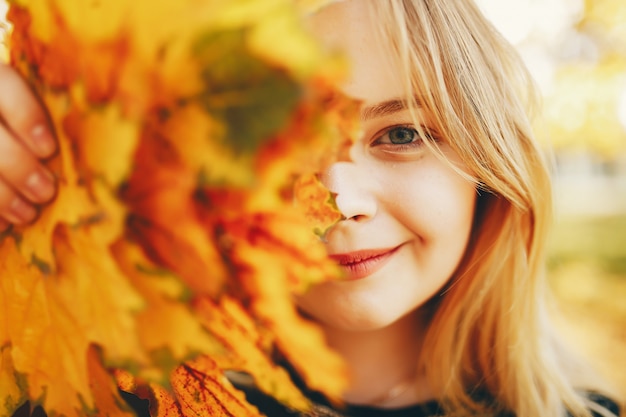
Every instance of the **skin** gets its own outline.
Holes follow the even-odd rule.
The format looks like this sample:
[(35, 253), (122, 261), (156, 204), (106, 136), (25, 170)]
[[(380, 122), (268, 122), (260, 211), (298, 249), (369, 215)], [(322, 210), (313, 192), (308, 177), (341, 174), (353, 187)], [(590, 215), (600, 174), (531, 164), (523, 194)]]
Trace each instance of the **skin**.
[[(376, 30), (358, 1), (344, 1), (329, 6), (310, 19), (312, 29), (323, 42), (348, 54), (353, 65), (349, 80), (340, 86), (344, 93), (362, 101), (362, 137), (354, 143), (350, 153), (351, 161), (337, 162), (324, 173), (323, 180), (330, 190), (338, 194), (336, 200), (339, 209), (346, 218), (332, 229), (327, 238), (327, 250), (331, 256), (350, 254), (364, 250), (395, 248), (380, 267), (363, 277), (321, 284), (297, 299), (297, 303), (305, 313), (321, 323), (329, 342), (346, 360), (352, 372), (352, 383), (344, 398), (347, 402), (392, 407), (416, 403), (433, 398), (426, 382), (415, 369), (423, 334), (427, 326), (422, 317), (420, 306), (437, 294), (449, 280), (465, 252), (471, 229), (476, 198), (475, 186), (429, 150), (418, 135), (408, 110), (388, 108), (389, 102), (402, 98), (404, 89), (394, 69), (399, 67), (387, 51), (391, 47), (377, 43)], [(467, 168), (446, 142), (453, 140), (432, 132), (426, 112), (418, 108), (418, 119), (448, 160), (462, 170)], [(413, 388), (388, 401), (379, 401), (389, 390), (406, 380), (413, 380)], [(396, 143), (412, 135), (414, 139), (409, 143)]]
[(33, 221), (37, 215), (37, 206), (50, 201), (56, 193), (55, 179), (41, 162), (55, 153), (57, 145), (45, 111), (24, 80), (10, 67), (0, 63), (0, 137), (0, 232), (6, 229), (12, 224), (25, 224)]
[[(363, 135), (350, 150), (351, 160), (334, 163), (323, 175), (323, 181), (337, 196), (337, 205), (346, 218), (328, 234), (327, 248), (330, 255), (349, 255), (361, 250), (393, 250), (376, 270), (355, 279), (321, 284), (296, 300), (302, 311), (320, 323), (329, 343), (346, 361), (351, 372), (351, 383), (343, 398), (349, 403), (374, 405), (382, 408), (406, 406), (435, 398), (427, 382), (415, 367), (427, 323), (420, 308), (427, 301), (438, 294), (454, 272), (464, 253), (471, 230), (476, 194), (474, 186), (431, 152), (414, 129), (413, 120), (407, 110), (389, 108), (388, 104), (403, 97), (403, 89), (394, 69), (399, 67), (388, 53), (389, 46), (379, 44), (375, 36), (376, 29), (356, 0), (349, 0), (333, 4), (310, 18), (311, 28), (321, 41), (348, 54), (352, 63), (352, 74), (339, 88), (346, 94), (363, 101), (362, 120)], [(45, 112), (24, 81), (9, 67), (0, 65), (0, 193), (0, 228), (31, 222), (37, 215), (37, 206), (53, 198), (56, 185), (41, 161), (55, 153), (56, 143)], [(454, 139), (429, 132), (450, 163), (463, 170), (464, 164), (446, 143)], [(431, 130), (426, 112), (419, 108), (417, 115), (425, 131)], [(401, 394), (392, 398), (385, 397), (394, 387), (402, 387)]]

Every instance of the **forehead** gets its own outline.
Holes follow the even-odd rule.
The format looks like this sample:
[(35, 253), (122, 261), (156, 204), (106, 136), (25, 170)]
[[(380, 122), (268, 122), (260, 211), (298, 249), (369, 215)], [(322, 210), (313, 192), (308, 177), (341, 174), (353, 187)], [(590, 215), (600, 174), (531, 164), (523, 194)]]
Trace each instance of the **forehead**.
[(362, 100), (367, 104), (373, 104), (405, 96), (401, 81), (400, 65), (392, 52), (391, 43), (380, 36), (380, 21), (375, 17), (369, 17), (367, 2), (381, 0), (347, 0), (334, 3), (324, 8), (309, 18), (309, 23), (315, 35), (322, 43), (335, 50), (339, 50), (348, 57), (350, 66), (349, 78), (340, 84), (340, 89), (349, 96)]

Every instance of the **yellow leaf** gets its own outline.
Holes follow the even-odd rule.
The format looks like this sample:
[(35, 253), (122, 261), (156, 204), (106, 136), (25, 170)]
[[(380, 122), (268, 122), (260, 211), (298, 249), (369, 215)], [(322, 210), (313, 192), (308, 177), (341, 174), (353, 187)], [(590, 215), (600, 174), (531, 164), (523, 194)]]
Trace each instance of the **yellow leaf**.
[(333, 400), (338, 400), (347, 383), (347, 371), (340, 357), (325, 346), (325, 338), (317, 325), (304, 319), (297, 311), (288, 291), (290, 278), (280, 263), (261, 248), (244, 245), (237, 250), (237, 257), (247, 263), (252, 276), (242, 276), (242, 283), (251, 298), (251, 309), (254, 315), (261, 319), (274, 336), (278, 347), (287, 360), (299, 373), (309, 388), (323, 392)]
[(316, 176), (311, 175), (299, 177), (296, 183), (294, 192), (296, 204), (301, 207), (307, 220), (311, 225), (316, 235), (323, 237), (331, 227), (343, 218), (335, 203), (333, 194), (323, 185)]
[(119, 407), (124, 403), (118, 392), (116, 383), (109, 371), (102, 366), (102, 360), (99, 352), (94, 346), (90, 346), (87, 353), (87, 366), (89, 374), (89, 382), (91, 390), (94, 394), (94, 406), (92, 410), (88, 410), (90, 414), (95, 416), (120, 417), (132, 417), (136, 414), (130, 411), (130, 407), (126, 406)]
[(129, 336), (135, 334), (133, 312), (140, 307), (140, 298), (121, 278), (110, 257), (102, 256), (108, 248), (97, 245), (97, 240), (88, 238), (84, 229), (76, 231), (59, 228), (54, 237), (59, 272), (56, 276), (39, 265), (30, 263), (20, 255), (12, 239), (5, 239), (0, 248), (0, 256), (4, 261), (2, 292), (6, 302), (2, 307), (1, 317), (11, 317), (4, 335), (10, 342), (10, 351), (16, 371), (24, 375), (23, 389), (27, 389), (30, 399), (41, 402), (46, 409), (72, 416), (83, 416), (82, 409), (91, 410), (94, 406), (94, 398), (89, 386), (87, 353), (91, 342), (106, 347), (107, 360), (114, 362), (141, 361), (141, 351), (136, 339)]
[(309, 402), (294, 384), (285, 370), (273, 363), (269, 347), (263, 348), (262, 337), (248, 313), (234, 299), (227, 297), (222, 298), (218, 306), (205, 297), (196, 303), (196, 308), (202, 322), (222, 343), (226, 348), (223, 355), (217, 355), (213, 358), (221, 369), (245, 371), (254, 378), (259, 389), (294, 409), (305, 410), (309, 409)]
[(66, 124), (73, 122), (78, 124), (76, 135), (75, 145), (78, 149), (80, 169), (84, 174), (97, 177), (101, 176), (110, 187), (115, 188), (130, 175), (132, 161), (139, 139), (139, 127), (136, 122), (124, 118), (118, 106), (110, 105), (83, 115), (69, 115)]
[(190, 307), (183, 302), (188, 292), (177, 279), (168, 272), (159, 269), (143, 255), (139, 247), (120, 240), (112, 248), (116, 262), (125, 275), (143, 296), (146, 304), (144, 309), (135, 315), (137, 327), (135, 331), (145, 351), (156, 361), (169, 361), (169, 363), (161, 362), (156, 364), (161, 370), (149, 365), (138, 373), (162, 381), (167, 380), (167, 370), (175, 368), (184, 358), (189, 358), (198, 353), (218, 353), (223, 351), (222, 345), (209, 335), (192, 313)]
[(17, 408), (28, 400), (23, 388), (19, 386), (21, 377), (15, 370), (9, 346), (3, 346), (0, 351), (0, 391), (3, 401), (0, 401), (0, 416), (4, 417), (12, 415)]
[[(300, 316), (291, 295), (321, 281), (338, 278), (338, 271), (313, 233), (303, 211), (322, 229), (335, 222), (329, 193), (310, 178), (327, 163), (340, 159), (356, 127), (346, 116), (355, 114), (353, 103), (334, 98), (332, 85), (344, 70), (342, 62), (326, 55), (300, 27), (300, 12), (290, 0), (202, 1), (112, 1), (106, 4), (76, 0), (16, 0), (11, 7), (11, 60), (42, 96), (58, 133), (59, 153), (48, 165), (58, 179), (58, 195), (33, 226), (13, 229), (1, 242), (0, 317), (0, 337), (16, 375), (24, 375), (17, 385), (23, 398), (42, 405), (50, 415), (125, 415), (127, 411), (111, 382), (109, 365), (120, 366), (145, 380), (120, 381), (142, 398), (152, 399), (151, 411), (161, 416), (215, 415), (260, 415), (223, 376), (224, 366), (239, 366), (257, 378), (258, 386), (295, 408), (306, 409), (307, 401), (279, 366), (271, 362), (270, 351), (279, 350), (311, 387), (336, 398), (345, 382), (340, 358), (325, 347), (320, 329)], [(298, 211), (292, 204), (295, 197), (308, 209)], [(8, 372), (0, 380), (15, 388)], [(294, 191), (294, 180), (308, 175)]]
[(204, 416), (259, 417), (263, 416), (256, 408), (247, 402), (243, 393), (233, 388), (214, 361), (207, 356), (202, 356), (177, 368), (172, 375), (171, 381), (173, 389), (179, 403), (183, 405), (180, 410), (185, 417)]

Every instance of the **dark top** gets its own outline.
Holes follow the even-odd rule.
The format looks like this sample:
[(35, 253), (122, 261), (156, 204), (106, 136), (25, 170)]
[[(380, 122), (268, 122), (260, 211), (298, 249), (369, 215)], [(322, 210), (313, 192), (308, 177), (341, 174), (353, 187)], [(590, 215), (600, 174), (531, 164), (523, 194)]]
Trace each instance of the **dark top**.
[(428, 402), (413, 406), (395, 409), (384, 409), (365, 406), (358, 406), (350, 405), (340, 409), (335, 409), (323, 399), (317, 398), (312, 398), (313, 404), (313, 409), (307, 414), (290, 410), (273, 398), (268, 396), (253, 388), (245, 387), (239, 387), (246, 395), (247, 400), (258, 408), (263, 413), (269, 417), (410, 417), (428, 417), (440, 415), (440, 405), (435, 401)]
[[(386, 409), (364, 406), (357, 406), (351, 405), (339, 410), (333, 408), (325, 401), (318, 402), (318, 398), (313, 399), (314, 402), (313, 409), (310, 413), (305, 414), (295, 411), (291, 411), (274, 399), (252, 388), (246, 388), (238, 387), (244, 391), (249, 402), (257, 406), (262, 413), (269, 417), (434, 417), (443, 415), (442, 409), (439, 403), (435, 401), (426, 402), (421, 404), (400, 408), (390, 409)], [(598, 393), (586, 393), (587, 397), (596, 404), (600, 405), (618, 416), (620, 411), (618, 405), (610, 399)], [(514, 417), (513, 413), (504, 413), (498, 414), (499, 417)], [(592, 411), (593, 417), (601, 417), (601, 415)]]
[[(396, 409), (383, 409), (364, 406), (349, 406), (340, 410), (334, 409), (325, 402), (317, 402), (317, 397), (314, 401), (313, 409), (306, 414), (290, 410), (272, 398), (252, 388), (239, 387), (246, 393), (248, 401), (258, 407), (261, 412), (269, 417), (434, 417), (442, 415), (440, 405), (435, 401), (427, 402), (422, 404)], [(147, 400), (140, 399), (132, 394), (120, 391), (121, 395), (134, 410), (138, 417), (150, 417)], [(589, 399), (619, 416), (619, 407), (615, 402), (604, 396), (596, 393), (586, 393)], [(41, 406), (37, 406), (31, 414), (28, 403), (26, 403), (12, 415), (16, 417), (47, 417)], [(499, 414), (503, 417), (512, 417), (512, 413)], [(592, 412), (593, 417), (602, 417), (598, 413)]]

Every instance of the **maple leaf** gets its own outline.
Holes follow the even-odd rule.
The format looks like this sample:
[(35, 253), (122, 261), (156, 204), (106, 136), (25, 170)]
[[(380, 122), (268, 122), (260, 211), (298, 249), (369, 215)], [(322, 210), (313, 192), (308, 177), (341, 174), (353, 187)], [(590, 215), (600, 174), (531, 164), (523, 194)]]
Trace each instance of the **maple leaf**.
[(181, 405), (182, 414), (187, 417), (203, 415), (229, 416), (236, 417), (260, 417), (261, 413), (246, 401), (244, 394), (231, 388), (232, 386), (215, 362), (209, 356), (202, 356), (184, 364), (175, 370), (172, 376), (172, 387), (178, 401)]
[[(176, 154), (179, 167), (184, 164), (194, 186), (202, 186), (211, 185), (236, 188), (248, 186), (254, 182), (256, 174), (253, 168), (253, 155), (239, 152), (224, 140), (223, 124), (212, 115), (208, 115), (202, 102), (195, 100), (176, 107), (174, 111), (168, 111), (167, 116), (159, 119), (154, 129), (160, 134), (154, 141), (162, 143), (161, 152), (153, 145), (153, 154), (161, 163), (165, 162), (165, 158), (171, 158)], [(154, 170), (159, 170), (161, 166), (153, 165)], [(221, 138), (221, 140), (211, 140), (214, 138)]]
[[(92, 339), (104, 346), (119, 345), (120, 350), (127, 349), (134, 356), (139, 352), (128, 337), (132, 332), (127, 302), (135, 309), (135, 295), (131, 292), (126, 294), (124, 287), (118, 288), (108, 285), (110, 279), (115, 280), (116, 274), (109, 269), (114, 267), (105, 257), (103, 262), (84, 257), (77, 265), (72, 258), (73, 267), (93, 269), (104, 268), (95, 274), (73, 275), (71, 271), (54, 278), (23, 258), (12, 239), (5, 239), (0, 249), (0, 256), (3, 260), (2, 301), (1, 317), (11, 317), (2, 333), (2, 343), (9, 346), (14, 375), (21, 375), (19, 387), (31, 401), (65, 416), (93, 415), (94, 397), (89, 385), (89, 378), (87, 352)], [(71, 257), (73, 235), (63, 232), (56, 239), (57, 248)], [(62, 272), (67, 265), (65, 255), (61, 255), (59, 267)], [(98, 325), (97, 319), (102, 319), (103, 325)], [(94, 255), (103, 253), (101, 247)]]
[(137, 336), (143, 348), (152, 359), (155, 364), (134, 372), (138, 375), (161, 383), (165, 386), (169, 385), (169, 372), (179, 365), (183, 358), (190, 358), (199, 352), (217, 354), (224, 350), (223, 346), (203, 330), (202, 325), (194, 315), (186, 301), (189, 297), (189, 291), (179, 279), (168, 270), (160, 268), (146, 258), (141, 248), (121, 238), (110, 248), (119, 267), (132, 284), (143, 296), (145, 307), (135, 315)]
[(218, 307), (212, 301), (205, 297), (195, 303), (196, 310), (199, 314), (201, 322), (218, 338), (226, 348), (223, 354), (212, 356), (221, 369), (235, 370), (245, 372), (253, 377), (259, 389), (295, 409), (305, 410), (309, 408), (309, 402), (292, 382), (287, 372), (271, 360), (271, 347), (263, 338), (259, 330), (246, 312), (237, 301), (228, 297), (222, 298)]
[[(113, 381), (149, 402), (153, 415), (180, 417), (191, 415), (260, 415), (224, 377), (225, 370), (238, 369), (253, 375), (258, 387), (293, 408), (305, 410), (309, 403), (272, 356), (278, 350), (312, 387), (336, 399), (345, 383), (343, 365), (338, 356), (326, 348), (319, 328), (299, 315), (291, 294), (340, 275), (305, 218), (314, 219), (322, 231), (339, 218), (326, 189), (311, 179), (319, 169), (342, 156), (357, 127), (349, 118), (355, 115), (355, 104), (331, 94), (334, 80), (345, 72), (344, 61), (329, 56), (300, 26), (300, 10), (289, 0), (256, 0), (243, 2), (149, 1), (92, 3), (75, 0), (14, 1), (8, 15), (14, 26), (10, 41), (10, 59), (40, 94), (58, 134), (59, 153), (48, 165), (58, 179), (58, 196), (33, 225), (14, 229), (0, 241), (0, 318), (0, 327), (2, 416), (9, 415), (27, 401), (42, 406), (51, 416), (129, 415)], [(310, 180), (292, 188), (302, 174)]]
[[(300, 373), (311, 388), (321, 390), (330, 397), (337, 398), (345, 385), (345, 369), (342, 362), (334, 353), (323, 347), (325, 343), (320, 328), (300, 317), (292, 298), (294, 292), (302, 291), (315, 283), (339, 277), (338, 266), (328, 259), (324, 248), (294, 210), (286, 206), (281, 214), (263, 213), (233, 218), (219, 226), (223, 234), (222, 238), (228, 241), (228, 258), (236, 272), (237, 285), (231, 290), (242, 300), (251, 314), (273, 335), (277, 347)], [(292, 216), (287, 215), (291, 210)]]
[[(205, 69), (202, 74), (206, 88), (200, 99), (209, 113), (223, 120), (226, 128), (224, 134), (228, 144), (238, 151), (253, 151), (273, 133), (284, 125), (298, 101), (300, 90), (298, 83), (283, 75), (276, 69), (250, 55), (246, 45), (247, 35), (245, 28), (234, 31), (210, 33), (200, 39), (195, 47), (195, 55)], [(215, 44), (225, 45), (221, 48), (214, 48)], [(258, 117), (261, 112), (263, 117)]]
[[(0, 402), (0, 415), (7, 416), (28, 400), (25, 390), (21, 386), (23, 383), (23, 376), (16, 372), (13, 363), (10, 346), (3, 346), (0, 351), (0, 393), (2, 393), (3, 401)], [(0, 300), (3, 301), (0, 295)]]
[(295, 185), (295, 197), (296, 203), (304, 207), (305, 215), (311, 224), (315, 234), (323, 238), (331, 227), (343, 218), (336, 205), (333, 194), (321, 183), (317, 177), (313, 175), (299, 177)]
[(134, 393), (137, 397), (148, 401), (150, 414), (155, 417), (185, 417), (206, 416), (261, 417), (262, 415), (256, 408), (247, 402), (244, 393), (234, 388), (225, 376), (221, 367), (210, 356), (202, 355), (181, 365), (172, 371), (170, 378), (172, 389), (167, 391), (162, 386), (140, 380), (125, 372), (116, 371), (118, 384), (124, 391)]
[(94, 404), (93, 408), (88, 414), (101, 417), (103, 416), (116, 417), (131, 417), (135, 415), (128, 406), (123, 405), (123, 401), (119, 394), (116, 383), (111, 377), (109, 370), (102, 365), (102, 361), (101, 354), (96, 347), (92, 345), (88, 348), (87, 355), (87, 367), (91, 392), (94, 393)]
[(170, 392), (161, 386), (156, 384), (147, 382), (138, 378), (129, 372), (117, 368), (114, 373), (118, 386), (122, 392), (135, 395), (137, 399), (144, 403), (147, 402), (150, 416), (155, 417), (182, 417), (180, 406)]
[[(308, 87), (306, 95), (309, 99), (301, 103), (290, 122), (257, 152), (255, 163), (255, 172), (261, 186), (257, 187), (250, 199), (251, 208), (257, 210), (274, 211), (281, 210), (284, 206), (292, 204), (295, 197), (294, 188), (297, 178), (314, 176), (331, 165), (335, 161), (350, 160), (349, 149), (360, 134), (359, 116), (361, 103), (338, 92), (327, 80), (315, 78)], [(305, 205), (301, 204), (300, 208), (306, 210)]]
[(150, 415), (154, 417), (183, 417), (182, 407), (180, 404), (169, 391), (158, 385), (152, 384), (146, 388), (142, 388), (138, 391), (135, 391), (139, 397), (148, 400), (151, 406), (150, 409)]

